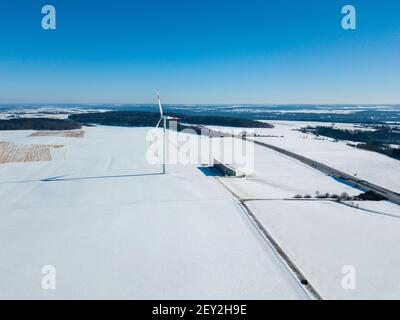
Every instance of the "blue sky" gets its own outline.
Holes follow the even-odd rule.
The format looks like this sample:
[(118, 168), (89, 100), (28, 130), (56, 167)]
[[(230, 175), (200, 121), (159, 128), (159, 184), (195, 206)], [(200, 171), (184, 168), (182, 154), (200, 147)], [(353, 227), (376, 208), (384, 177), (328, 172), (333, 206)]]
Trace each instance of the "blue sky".
[[(112, 0), (83, 1), (79, 0), (0, 0), (0, 102), (55, 102), (142, 103), (153, 102), (155, 89), (160, 88), (165, 103), (264, 103), (268, 104), (327, 103), (400, 103), (400, 1), (396, 0), (245, 0)], [(41, 7), (47, 4), (53, 4), (57, 10), (57, 30), (47, 32), (41, 28)], [(357, 10), (357, 31), (346, 31), (341, 28), (341, 7), (346, 4), (353, 4)]]

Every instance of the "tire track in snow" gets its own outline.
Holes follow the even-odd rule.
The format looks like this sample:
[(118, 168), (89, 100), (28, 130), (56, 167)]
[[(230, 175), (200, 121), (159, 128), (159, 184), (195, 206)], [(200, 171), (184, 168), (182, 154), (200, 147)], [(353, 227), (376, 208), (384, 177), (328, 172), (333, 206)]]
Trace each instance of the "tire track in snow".
[(239, 205), (242, 210), (246, 215), (251, 222), (276, 255), (281, 261), (289, 271), (295, 279), (299, 285), (306, 293), (308, 297), (314, 300), (323, 300), (322, 296), (318, 293), (312, 284), (308, 281), (300, 270), (296, 265), (289, 257), (278, 243), (258, 220), (251, 210), (246, 204), (246, 200), (241, 198), (225, 184), (221, 178), (215, 177), (216, 180), (232, 195)]

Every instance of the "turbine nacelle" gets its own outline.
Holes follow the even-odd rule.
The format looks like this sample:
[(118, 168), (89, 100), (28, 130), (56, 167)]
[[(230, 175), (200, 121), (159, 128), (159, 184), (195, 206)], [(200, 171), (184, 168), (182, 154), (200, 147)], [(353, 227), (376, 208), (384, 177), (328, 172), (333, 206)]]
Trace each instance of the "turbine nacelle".
[(178, 121), (179, 119), (179, 118), (163, 115), (162, 115), (159, 120), (155, 128), (157, 129), (160, 125), (163, 120), (168, 121)]

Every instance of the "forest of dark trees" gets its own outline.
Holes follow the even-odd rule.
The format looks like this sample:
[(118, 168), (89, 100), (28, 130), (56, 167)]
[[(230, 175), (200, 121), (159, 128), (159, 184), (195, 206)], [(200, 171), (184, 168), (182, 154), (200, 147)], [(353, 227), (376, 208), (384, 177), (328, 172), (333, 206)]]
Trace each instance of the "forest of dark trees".
[(318, 136), (324, 136), (339, 140), (351, 141), (356, 142), (361, 142), (355, 147), (362, 149), (381, 153), (393, 158), (400, 160), (400, 149), (391, 147), (390, 145), (400, 145), (400, 130), (386, 126), (380, 126), (375, 130), (350, 130), (331, 128), (333, 127), (316, 126), (318, 127), (311, 127), (303, 128), (301, 131), (305, 133), (311, 133)]
[(381, 153), (393, 158), (400, 160), (400, 150), (399, 148), (395, 148), (377, 143), (365, 143), (357, 145), (357, 148), (363, 149), (367, 150)]
[[(143, 127), (151, 127), (156, 125), (159, 120), (159, 113), (152, 112), (130, 111), (111, 111), (109, 112), (90, 113), (74, 114), (70, 115), (69, 119), (85, 124), (94, 124), (114, 126)], [(210, 125), (230, 127), (255, 128), (274, 128), (271, 124), (261, 122), (253, 120), (239, 118), (220, 116), (203, 116), (176, 114), (168, 114), (178, 118), (180, 123), (184, 123), (198, 125)]]
[[(0, 130), (68, 130), (79, 129), (84, 125), (90, 125), (95, 124), (113, 126), (138, 127), (154, 127), (159, 120), (159, 114), (154, 112), (130, 111), (111, 111), (109, 112), (71, 114), (67, 120), (46, 118), (17, 118), (5, 120), (0, 120)], [(209, 125), (233, 127), (254, 128), (273, 128), (272, 125), (258, 121), (231, 117), (217, 116), (202, 116), (192, 115), (172, 114), (170, 115), (179, 118), (178, 130), (190, 128), (196, 131), (200, 129), (195, 126), (191, 126), (186, 124), (199, 125)]]
[(316, 135), (327, 136), (339, 140), (345, 140), (357, 142), (361, 142), (370, 143), (372, 142), (384, 144), (400, 144), (400, 130), (396, 130), (389, 127), (380, 127), (376, 130), (352, 130), (338, 129), (330, 127), (322, 126), (318, 126), (313, 128), (311, 127), (306, 128), (305, 130), (312, 133)]
[(388, 112), (372, 110), (368, 111), (364, 111), (347, 114), (323, 113), (311, 113), (289, 112), (281, 113), (277, 112), (273, 113), (269, 112), (248, 114), (242, 114), (243, 116), (247, 116), (253, 118), (257, 118), (267, 120), (301, 121), (312, 122), (344, 123), (376, 124), (385, 124), (385, 121), (400, 122), (400, 112)]
[(68, 120), (55, 119), (45, 118), (17, 118), (19, 119), (0, 120), (0, 130), (66, 130), (79, 129), (82, 127), (80, 123), (74, 121)]

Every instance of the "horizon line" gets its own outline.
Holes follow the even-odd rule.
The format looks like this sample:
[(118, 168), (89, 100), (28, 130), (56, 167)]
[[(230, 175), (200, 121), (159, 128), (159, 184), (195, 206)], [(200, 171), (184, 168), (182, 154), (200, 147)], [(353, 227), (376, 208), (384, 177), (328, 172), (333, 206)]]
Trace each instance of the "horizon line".
[[(214, 102), (206, 103), (172, 103), (163, 103), (163, 105), (169, 106), (174, 105), (178, 106), (197, 105), (199, 106), (204, 105), (215, 105), (219, 106), (230, 105), (247, 106), (245, 105), (254, 106), (308, 106), (306, 105), (315, 106), (369, 106), (400, 105), (400, 102), (388, 102), (384, 103), (380, 102), (376, 103), (369, 103), (340, 102), (336, 103), (332, 102), (314, 103), (306, 103), (302, 102), (294, 103), (293, 102), (289, 103), (241, 103), (234, 102), (222, 103), (212, 103)], [(86, 105), (148, 105), (157, 105), (157, 102), (64, 102), (1, 102), (0, 100), (0, 104), (7, 105), (24, 105), (54, 104), (58, 105), (63, 104), (77, 105), (81, 104)]]

